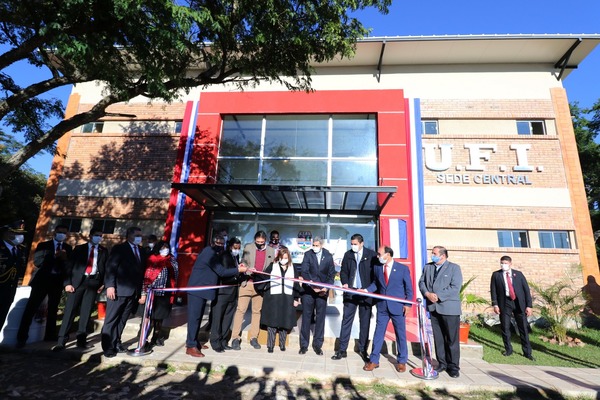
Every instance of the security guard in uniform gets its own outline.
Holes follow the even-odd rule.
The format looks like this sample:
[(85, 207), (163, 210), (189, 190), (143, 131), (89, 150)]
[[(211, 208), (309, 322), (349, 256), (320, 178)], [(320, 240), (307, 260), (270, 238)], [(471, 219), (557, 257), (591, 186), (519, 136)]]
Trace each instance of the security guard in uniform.
[(0, 233), (1, 237), (0, 244), (0, 329), (4, 326), (9, 310), (13, 302), (18, 284), (20, 278), (24, 275), (26, 266), (25, 253), (23, 245), (25, 231), (23, 220), (19, 220), (7, 225), (0, 227)]

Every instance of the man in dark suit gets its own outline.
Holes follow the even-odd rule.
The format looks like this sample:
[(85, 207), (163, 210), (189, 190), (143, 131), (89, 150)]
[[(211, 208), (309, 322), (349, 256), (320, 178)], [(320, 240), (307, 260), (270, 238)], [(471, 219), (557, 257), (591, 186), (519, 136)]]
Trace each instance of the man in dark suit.
[(520, 337), (523, 355), (530, 360), (535, 361), (529, 339), (529, 327), (526, 318), (532, 315), (532, 299), (528, 283), (522, 272), (512, 269), (512, 259), (508, 256), (504, 256), (500, 258), (501, 269), (493, 272), (490, 285), (492, 303), (495, 313), (500, 315), (500, 322), (505, 350), (502, 354), (509, 357), (513, 352), (511, 341), (511, 318), (514, 317), (517, 325)]
[(48, 297), (46, 323), (44, 341), (57, 341), (57, 319), (58, 309), (61, 298), (66, 270), (66, 263), (72, 252), (72, 247), (66, 243), (68, 232), (68, 227), (63, 225), (57, 225), (54, 231), (54, 239), (38, 244), (34, 254), (34, 274), (29, 284), (31, 288), (31, 293), (23, 314), (17, 335), (17, 347), (23, 347), (27, 340), (30, 327), (35, 314), (46, 296)]
[[(217, 352), (234, 349), (227, 344), (237, 303), (239, 279), (240, 274), (229, 277), (223, 277), (219, 279), (219, 284), (224, 285), (231, 285), (218, 289), (216, 298), (211, 302), (210, 319), (212, 322), (210, 332), (210, 339), (211, 347)], [(234, 269), (237, 271), (240, 264), (241, 241), (237, 237), (233, 237), (228, 241), (227, 250), (223, 251), (221, 263), (225, 269)]]
[(121, 337), (128, 318), (134, 307), (140, 298), (147, 255), (140, 246), (142, 241), (142, 230), (137, 227), (129, 227), (126, 232), (126, 241), (113, 247), (107, 260), (105, 280), (107, 299), (107, 306), (104, 324), (101, 331), (104, 356), (113, 357), (119, 352), (127, 352), (121, 342)]
[(310, 339), (310, 329), (314, 312), (315, 316), (315, 326), (312, 347), (317, 355), (323, 355), (322, 347), (324, 340), (324, 331), (327, 305), (328, 289), (310, 285), (310, 282), (324, 283), (332, 285), (334, 282), (335, 268), (332, 254), (327, 250), (323, 248), (324, 240), (317, 236), (312, 239), (312, 249), (305, 253), (301, 266), (300, 279), (304, 281), (302, 299), (301, 301), (303, 306), (301, 330), (300, 335), (300, 347), (299, 354), (306, 354)]
[(26, 265), (24, 251), (21, 245), (24, 240), (24, 222), (21, 220), (12, 224), (3, 226), (0, 229), (1, 234), (0, 247), (0, 331), (3, 327), (5, 322), (10, 308), (14, 300), (19, 280), (24, 274)]
[(75, 247), (70, 258), (67, 263), (67, 270), (64, 285), (67, 295), (67, 299), (57, 345), (53, 347), (53, 351), (63, 350), (68, 338), (69, 332), (79, 308), (79, 324), (76, 336), (78, 348), (87, 348), (87, 328), (97, 294), (102, 291), (106, 264), (108, 256), (108, 250), (100, 244), (103, 234), (101, 230), (97, 230), (90, 233), (90, 241)]
[[(372, 371), (379, 366), (380, 354), (388, 324), (391, 318), (395, 333), (398, 352), (395, 368), (399, 373), (406, 372), (406, 364), (408, 357), (408, 350), (406, 338), (406, 330), (405, 315), (410, 309), (411, 305), (390, 300), (382, 300), (377, 303), (377, 313), (376, 326), (373, 341), (372, 352), (368, 361), (362, 369), (366, 371)], [(405, 300), (413, 301), (413, 285), (409, 269), (406, 265), (393, 261), (393, 250), (388, 246), (381, 246), (378, 251), (379, 261), (382, 265), (375, 267), (375, 280), (365, 291), (372, 292)]]
[[(360, 327), (358, 346), (359, 352), (366, 362), (368, 358), (368, 339), (373, 301), (369, 297), (344, 293), (343, 305), (344, 304), (338, 351), (330, 358), (337, 360), (347, 357), (347, 350), (350, 338), (353, 323), (357, 308), (358, 310)], [(377, 263), (377, 256), (375, 251), (364, 247), (364, 240), (361, 234), (354, 234), (351, 238), (351, 249), (344, 254), (341, 265), (340, 276), (342, 287), (346, 288), (363, 289), (369, 287), (373, 281), (374, 267)]]
[(425, 265), (419, 283), (419, 288), (426, 301), (426, 305), (430, 315), (435, 345), (436, 357), (439, 365), (434, 369), (438, 372), (447, 371), (450, 377), (457, 379), (460, 375), (459, 370), (460, 354), (459, 331), (461, 310), (460, 291), (463, 281), (460, 266), (448, 261), (448, 252), (443, 246), (435, 246), (432, 250), (432, 262)]
[[(242, 326), (245, 314), (250, 304), (252, 312), (250, 327), (248, 332), (248, 336), (251, 346), (256, 349), (260, 349), (261, 345), (258, 342), (258, 337), (260, 330), (260, 322), (263, 298), (262, 293), (254, 284), (254, 281), (260, 281), (267, 278), (263, 275), (256, 274), (246, 278), (241, 284), (238, 293), (238, 301), (233, 323), (232, 332), (232, 348), (235, 350), (241, 350), (241, 342)], [(254, 242), (245, 245), (242, 257), (242, 261), (249, 269), (261, 272), (275, 260), (275, 250), (266, 244), (267, 236), (265, 231), (258, 231), (254, 236)]]
[[(225, 268), (222, 264), (221, 256), (224, 250), (224, 245), (225, 241), (222, 235), (216, 235), (213, 240), (211, 246), (205, 247), (199, 255), (194, 264), (188, 283), (188, 287), (209, 286), (217, 285), (219, 278), (224, 278), (236, 276), (240, 273), (244, 273), (247, 269), (245, 265), (241, 264), (236, 268)], [(204, 357), (197, 339), (207, 300), (215, 300), (217, 289), (210, 289), (199, 291), (188, 291), (188, 317), (186, 347), (186, 354), (195, 357)]]

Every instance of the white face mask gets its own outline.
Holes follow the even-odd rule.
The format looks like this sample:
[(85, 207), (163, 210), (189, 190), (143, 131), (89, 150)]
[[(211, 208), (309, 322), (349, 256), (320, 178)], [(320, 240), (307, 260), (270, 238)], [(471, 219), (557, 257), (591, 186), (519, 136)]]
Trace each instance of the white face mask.
[(154, 247), (155, 245), (155, 243), (151, 242), (149, 244), (148, 242), (148, 246), (151, 251)]
[(321, 247), (313, 246), (313, 248), (312, 248), (314, 252), (314, 253), (318, 254), (321, 250)]
[(289, 261), (288, 258), (283, 258), (279, 260), (279, 263), (282, 265), (286, 265), (288, 262)]
[(351, 248), (354, 253), (358, 253), (360, 249), (359, 246), (360, 245), (351, 245)]
[(379, 257), (379, 262), (382, 264), (386, 264), (387, 260), (382, 256), (383, 257)]
[(231, 253), (233, 256), (238, 256), (240, 252), (240, 249), (233, 249), (232, 248)]
[(140, 245), (142, 241), (142, 237), (140, 236), (136, 236), (135, 238), (134, 236), (133, 244), (136, 245)]
[(64, 233), (56, 233), (55, 236), (56, 241), (61, 242), (63, 242), (66, 238), (67, 235)]
[(159, 254), (164, 257), (168, 256), (170, 252), (169, 249), (165, 248), (159, 251)]
[(92, 244), (97, 245), (101, 242), (102, 238), (102, 236), (92, 236), (91, 241)]
[(510, 268), (510, 264), (506, 264), (502, 263), (501, 266), (502, 270), (504, 271), (508, 271)]
[(12, 241), (14, 245), (18, 245), (22, 244), (24, 240), (24, 236), (22, 235), (15, 235), (13, 240)]

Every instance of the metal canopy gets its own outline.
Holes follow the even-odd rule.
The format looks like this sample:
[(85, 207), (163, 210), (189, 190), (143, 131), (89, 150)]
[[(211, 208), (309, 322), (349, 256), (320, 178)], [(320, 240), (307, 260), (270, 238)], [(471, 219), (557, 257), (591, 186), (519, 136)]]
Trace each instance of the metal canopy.
[(397, 187), (370, 186), (366, 187), (346, 186), (285, 186), (261, 185), (207, 184), (173, 183), (172, 187), (184, 193), (193, 199), (205, 209), (215, 211), (265, 212), (274, 213), (303, 213), (307, 214), (316, 213), (370, 215), (379, 215), (389, 200), (397, 191)]

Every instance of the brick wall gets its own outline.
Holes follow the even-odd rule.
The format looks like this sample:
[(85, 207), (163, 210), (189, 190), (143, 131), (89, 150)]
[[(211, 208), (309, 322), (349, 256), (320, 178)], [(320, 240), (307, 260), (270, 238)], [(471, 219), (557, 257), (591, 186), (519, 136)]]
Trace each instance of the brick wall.
[(479, 99), (475, 100), (455, 99), (443, 99), (439, 100), (423, 99), (421, 102), (421, 114), (422, 118), (455, 119), (453, 118), (470, 119), (526, 119), (530, 118), (541, 119), (554, 118), (555, 112), (551, 100), (533, 99), (512, 100), (508, 99)]

